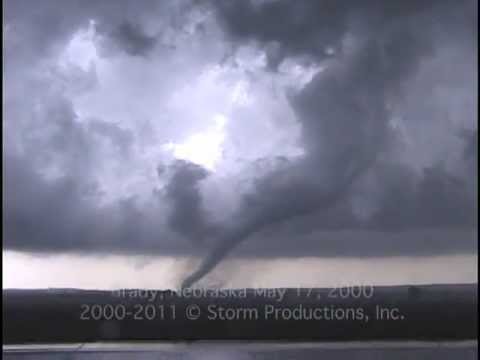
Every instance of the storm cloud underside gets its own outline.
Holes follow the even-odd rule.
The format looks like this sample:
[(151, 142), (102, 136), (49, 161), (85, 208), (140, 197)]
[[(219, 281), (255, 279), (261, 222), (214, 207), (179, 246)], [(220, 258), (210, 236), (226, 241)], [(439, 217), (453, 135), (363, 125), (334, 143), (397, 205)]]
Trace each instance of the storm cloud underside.
[[(187, 287), (205, 275), (235, 248), (237, 256), (372, 256), (474, 252), (477, 211), (476, 45), (477, 41), (476, 2), (470, 1), (293, 1), (157, 2), (115, 2), (43, 1), (41, 5), (19, 0), (6, 2), (4, 129), (4, 248), (34, 252), (147, 253), (204, 256), (199, 269), (183, 283)], [(161, 106), (170, 95), (193, 84), (188, 81), (212, 65), (232, 74), (246, 49), (264, 54), (264, 65), (243, 72), (252, 89), (260, 88), (264, 78), (272, 79), (299, 128), (302, 156), (260, 155), (246, 166), (230, 159), (225, 174), (164, 153), (162, 146), (202, 130), (198, 115), (202, 110), (192, 97), (180, 95), (180, 111), (193, 107), (191, 115), (176, 118)], [(96, 57), (83, 68), (77, 64), (58, 65), (57, 58), (78, 31), (89, 27), (94, 28)], [(231, 110), (226, 128), (225, 147), (247, 137), (253, 138), (244, 151), (269, 141), (265, 135), (250, 136), (249, 125), (262, 126), (263, 118), (246, 119), (240, 110)], [(320, 68), (302, 88), (278, 85), (289, 61), (306, 68), (312, 64)], [(87, 97), (121, 74), (115, 94)], [(274, 117), (276, 100), (254, 105)], [(88, 100), (99, 111), (95, 116), (83, 114), (82, 103)], [(158, 97), (152, 97), (148, 78), (156, 76)], [(248, 180), (247, 190), (236, 189), (242, 175)], [(230, 196), (233, 204), (229, 213), (222, 210)], [(159, 106), (158, 119), (150, 118), (155, 106)], [(109, 98), (126, 100), (109, 106)], [(323, 240), (326, 232), (339, 241)], [(102, 110), (118, 107), (118, 114)], [(397, 238), (393, 246), (384, 239)], [(235, 169), (245, 169), (240, 177)]]

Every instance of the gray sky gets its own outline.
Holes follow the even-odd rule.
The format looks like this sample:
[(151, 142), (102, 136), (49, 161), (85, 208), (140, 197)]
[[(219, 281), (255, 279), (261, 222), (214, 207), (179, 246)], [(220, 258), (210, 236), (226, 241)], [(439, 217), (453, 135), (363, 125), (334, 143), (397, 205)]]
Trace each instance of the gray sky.
[(352, 258), (468, 255), (476, 252), (477, 216), (477, 1), (307, 1), (261, 0), (237, 1), (147, 1), (9, 0), (4, 3), (4, 251), (68, 255), (198, 257), (202, 260), (192, 282), (211, 270), (226, 256), (256, 258), (348, 257)]

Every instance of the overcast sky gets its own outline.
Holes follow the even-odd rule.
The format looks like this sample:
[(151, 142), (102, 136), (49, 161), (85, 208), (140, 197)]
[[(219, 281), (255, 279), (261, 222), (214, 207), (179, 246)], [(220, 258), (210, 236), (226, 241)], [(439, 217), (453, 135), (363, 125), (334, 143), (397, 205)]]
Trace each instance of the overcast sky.
[[(66, 256), (89, 256), (94, 259), (135, 256), (141, 267), (149, 263), (146, 256), (174, 259), (195, 257), (198, 270), (184, 283), (189, 286), (223, 261), (267, 259), (332, 258), (439, 258), (475, 255), (477, 246), (477, 1), (468, 0), (341, 1), (283, 0), (208, 1), (180, 0), (166, 1), (12, 0), (4, 1), (4, 116), (3, 129), (4, 253), (19, 261)], [(188, 272), (183, 264), (179, 281)]]

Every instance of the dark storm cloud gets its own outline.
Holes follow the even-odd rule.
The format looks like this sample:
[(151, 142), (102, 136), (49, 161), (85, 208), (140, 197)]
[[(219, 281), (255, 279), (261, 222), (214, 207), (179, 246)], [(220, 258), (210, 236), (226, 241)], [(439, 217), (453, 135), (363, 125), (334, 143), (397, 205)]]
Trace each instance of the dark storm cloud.
[[(470, 161), (471, 159), (471, 165), (473, 165), (472, 169), (478, 165), (477, 158), (478, 160), (478, 131), (466, 131), (463, 135), (465, 139), (467, 145), (466, 145), (464, 153), (465, 158)], [(472, 171), (472, 175), (474, 174)]]
[(92, 120), (89, 125), (89, 130), (96, 134), (97, 134), (110, 140), (114, 147), (124, 154), (127, 154), (130, 150), (131, 147), (134, 142), (134, 137), (131, 132), (122, 128), (116, 124), (108, 123), (104, 121), (96, 119), (98, 120)]
[(53, 248), (67, 249), (75, 245), (72, 235), (83, 233), (86, 223), (85, 215), (95, 216), (84, 212), (85, 201), (75, 180), (66, 178), (62, 179), (50, 184), (40, 180), (39, 175), (32, 170), (32, 165), (25, 160), (5, 153), (4, 158), (4, 180), (3, 184), (4, 196), (4, 248), (40, 250), (48, 251)]
[[(410, 91), (409, 84), (422, 60), (436, 56), (438, 48), (453, 42), (466, 58), (473, 57), (476, 21), (471, 2), (453, 1), (258, 1), (224, 1), (211, 4), (228, 40), (235, 45), (255, 44), (267, 52), (270, 67), (274, 69), (286, 58), (304, 56), (315, 62), (328, 65), (306, 87), (290, 96), (290, 103), (301, 126), (305, 156), (299, 160), (290, 160), (257, 178), (253, 190), (243, 198), (234, 217), (226, 223), (216, 224), (206, 210), (199, 186), (208, 179), (206, 170), (185, 161), (179, 161), (166, 168), (158, 180), (167, 181), (164, 189), (151, 198), (151, 203), (143, 205), (134, 197), (126, 197), (107, 205), (99, 205), (103, 192), (96, 180), (97, 173), (111, 164), (99, 160), (104, 141), (111, 143), (114, 154), (128, 163), (132, 148), (141, 147), (143, 139), (116, 124), (98, 119), (84, 124), (65, 94), (60, 91), (49, 94), (49, 84), (26, 81), (27, 69), (46, 59), (53, 48), (64, 46), (74, 32), (94, 18), (105, 39), (128, 55), (153, 56), (160, 35), (147, 32), (146, 19), (177, 12), (176, 2), (156, 1), (85, 1), (45, 0), (41, 2), (10, 0), (5, 3), (6, 21), (19, 41), (6, 46), (5, 74), (6, 78), (5, 125), (8, 147), (4, 155), (4, 245), (6, 249), (50, 252), (67, 251), (156, 253), (161, 254), (205, 254), (209, 246), (197, 246), (201, 240), (219, 242), (192, 281), (206, 273), (237, 245), (249, 237), (244, 249), (248, 256), (344, 255), (355, 256), (470, 252), (473, 247), (469, 230), (476, 226), (476, 182), (477, 134), (466, 136), (464, 142), (465, 155), (458, 161), (467, 169), (456, 174), (435, 163), (417, 170), (400, 160), (396, 143), (398, 135), (388, 126), (392, 115), (402, 109), (402, 96)], [(427, 228), (467, 229), (467, 233), (453, 239), (441, 234), (426, 242), (410, 233)], [(63, 175), (52, 180), (42, 174), (52, 160), (64, 171)], [(407, 234), (389, 242), (382, 232), (398, 234), (401, 230)], [(462, 71), (449, 74), (446, 85), (462, 75)], [(328, 238), (316, 237), (318, 231), (330, 231)], [(35, 114), (37, 103), (41, 103), (41, 116)], [(25, 124), (32, 117), (35, 125)], [(345, 229), (353, 232), (344, 236)]]
[(133, 55), (145, 55), (149, 53), (154, 47), (156, 43), (156, 38), (152, 36), (147, 36), (138, 24), (132, 24), (128, 22), (120, 24), (112, 36), (115, 42), (117, 42), (128, 54)]
[[(94, 20), (101, 34), (107, 35), (108, 41), (115, 43), (120, 49), (130, 55), (146, 55), (152, 50), (157, 41), (156, 37), (146, 32), (142, 25), (146, 19), (156, 15), (159, 20), (164, 20), (170, 17), (180, 17), (182, 10), (190, 1), (184, 1), (168, 2), (152, 0), (143, 0), (139, 3), (128, 0), (109, 1), (59, 0), (44, 0), (39, 4), (26, 0), (6, 0), (4, 4), (4, 23), (10, 26), (12, 30), (22, 41), (15, 45), (15, 62), (21, 60), (26, 61), (25, 65), (32, 66), (36, 61), (51, 52), (54, 48), (66, 43), (76, 30), (87, 25), (90, 20)], [(6, 52), (6, 62), (10, 57), (10, 53)]]
[[(395, 161), (389, 155), (391, 142), (388, 123), (392, 116), (392, 106), (399, 102), (408, 80), (415, 74), (421, 59), (434, 54), (437, 38), (447, 34), (441, 27), (447, 25), (458, 35), (471, 35), (473, 21), (464, 22), (458, 13), (471, 17), (477, 16), (468, 14), (471, 2), (428, 2), (408, 1), (400, 3), (369, 1), (347, 3), (335, 1), (305, 1), (293, 2), (280, 0), (264, 2), (227, 2), (214, 5), (233, 41), (238, 43), (254, 41), (266, 47), (273, 41), (277, 42), (275, 66), (288, 56), (310, 55), (320, 61), (324, 58), (322, 51), (330, 46), (340, 50), (330, 66), (318, 75), (298, 94), (291, 99), (292, 106), (302, 126), (304, 144), (307, 151), (305, 158), (260, 180), (254, 192), (250, 194), (239, 211), (232, 228), (219, 238), (217, 245), (196, 271), (184, 281), (183, 286), (189, 287), (210, 271), (237, 245), (262, 229), (300, 216), (327, 211), (348, 198), (354, 184), (369, 172), (375, 172), (378, 164)], [(438, 168), (425, 169), (421, 176), (411, 176), (407, 173), (395, 172), (404, 177), (401, 181), (391, 174), (392, 167), (375, 185), (382, 190), (374, 213), (367, 222), (369, 227), (381, 229), (451, 226), (474, 226), (476, 221), (476, 206), (464, 183)], [(341, 43), (350, 35), (350, 44)]]
[(184, 254), (190, 251), (191, 245), (183, 241), (170, 232), (162, 219), (160, 210), (153, 205), (140, 207), (134, 197), (126, 198), (104, 205), (98, 204), (102, 192), (96, 183), (78, 173), (78, 177), (66, 175), (53, 180), (44, 179), (34, 168), (30, 160), (6, 153), (4, 157), (4, 174), (3, 189), (4, 193), (3, 224), (4, 248), (44, 253), (65, 252), (93, 252), (98, 254), (119, 253), (132, 253)]
[[(146, 34), (141, 25), (126, 21), (117, 25), (111, 30), (106, 30), (101, 28), (101, 24), (97, 30), (99, 34), (103, 34), (107, 40), (107, 45), (104, 40), (102, 45), (107, 48), (112, 46), (125, 53), (132, 56), (146, 56), (153, 51), (158, 42), (158, 37)], [(108, 42), (112, 43), (109, 46)]]
[[(104, 149), (126, 161), (131, 161), (131, 152), (137, 141), (134, 134), (114, 123), (115, 119), (83, 119), (76, 112), (67, 92), (58, 85), (55, 68), (58, 55), (77, 30), (86, 28), (92, 19), (102, 29), (115, 29), (108, 41), (114, 41), (130, 55), (143, 55), (151, 52), (154, 41), (144, 31), (142, 24), (146, 18), (155, 16), (160, 20), (166, 20), (161, 10), (174, 15), (185, 2), (166, 3), (146, 0), (140, 5), (130, 1), (109, 1), (47, 0), (38, 2), (20, 1), (5, 1), (5, 24), (8, 30), (6, 37), (4, 70), (6, 93), (4, 101), (4, 128), (7, 134), (4, 152), (4, 245), (6, 249), (14, 249), (45, 252), (68, 251), (96, 251), (100, 252), (131, 251), (147, 252), (153, 249), (171, 252), (182, 248), (182, 241), (172, 245), (171, 235), (162, 222), (162, 212), (154, 205), (140, 209), (135, 198), (124, 197), (110, 205), (99, 205), (103, 190), (99, 186), (97, 181), (101, 171), (112, 164), (102, 161)], [(82, 71), (72, 76), (70, 68), (62, 81), (68, 87), (84, 80)], [(53, 178), (45, 174), (58, 173)]]
[(165, 199), (171, 204), (171, 212), (168, 219), (168, 223), (172, 230), (181, 234), (195, 243), (203, 241), (207, 235), (211, 235), (214, 228), (204, 207), (202, 196), (198, 184), (208, 176), (208, 172), (200, 166), (183, 160), (178, 160), (167, 169), (159, 168), (160, 176), (164, 171), (171, 172), (168, 183), (165, 188)]
[[(124, 231), (134, 226), (120, 227), (112, 231), (115, 219), (114, 213), (119, 211), (120, 205), (102, 209), (94, 204), (99, 200), (100, 190), (92, 174), (96, 160), (95, 151), (99, 144), (89, 131), (88, 127), (77, 121), (71, 102), (59, 96), (53, 100), (47, 96), (44, 100), (44, 114), (36, 120), (43, 121), (45, 125), (41, 130), (27, 127), (22, 133), (23, 155), (9, 147), (4, 150), (4, 173), (3, 188), (4, 196), (4, 247), (24, 250), (41, 252), (82, 250), (110, 246), (108, 237), (120, 239)], [(119, 136), (119, 130), (112, 126), (104, 126), (101, 121), (95, 121), (93, 132), (103, 137), (114, 138)], [(48, 166), (52, 161), (61, 168), (63, 173), (54, 179), (48, 179), (43, 173), (49, 170)], [(15, 135), (11, 130), (10, 135)]]
[[(196, 185), (207, 174), (204, 169), (186, 162), (178, 162), (169, 169), (171, 177), (162, 196), (152, 196), (148, 205), (140, 205), (135, 197), (122, 194), (121, 199), (101, 205), (105, 190), (98, 183), (103, 171), (119, 158), (126, 162), (132, 161), (132, 151), (139, 146), (138, 139), (133, 132), (118, 125), (114, 119), (86, 119), (77, 114), (69, 95), (61, 88), (56, 88), (57, 75), (48, 73), (55, 65), (56, 58), (77, 30), (87, 27), (90, 20), (94, 20), (101, 40), (99, 47), (113, 45), (128, 55), (149, 56), (157, 44), (157, 38), (146, 33), (144, 22), (153, 18), (171, 30), (178, 26), (183, 26), (181, 10), (189, 1), (168, 2), (144, 1), (140, 3), (129, 1), (111, 1), (46, 0), (41, 3), (20, 0), (5, 2), (5, 21), (9, 28), (4, 72), (6, 76), (5, 129), (9, 135), (4, 154), (4, 244), (5, 248), (38, 252), (84, 251), (101, 253), (124, 252), (176, 254), (191, 252), (186, 236), (200, 239), (209, 229)], [(78, 70), (78, 76), (62, 78), (68, 87), (73, 82), (83, 81), (83, 73)], [(47, 63), (52, 67), (42, 68), (42, 63)]]
[[(316, 1), (305, 0), (293, 1), (284, 0), (266, 1), (246, 0), (248, 1), (234, 1), (212, 2), (220, 21), (233, 43), (254, 42), (264, 46), (271, 66), (275, 67), (286, 57), (294, 55), (310, 55), (316, 62), (332, 55), (332, 51), (341, 51), (341, 42), (344, 35), (352, 26), (358, 26), (358, 31), (370, 33), (365, 35), (380, 35), (385, 28), (395, 22), (399, 22), (408, 17), (428, 10), (440, 2), (432, 0), (420, 1), (410, 0), (399, 2), (387, 2), (375, 0), (349, 1), (322, 0)], [(441, 1), (440, 8), (445, 3), (452, 1)]]
[(449, 173), (439, 165), (426, 168), (417, 177), (404, 167), (390, 165), (383, 169), (374, 169), (379, 176), (377, 180), (379, 184), (383, 184), (378, 193), (378, 207), (368, 222), (368, 226), (382, 230), (406, 230), (414, 228), (472, 228), (476, 226), (477, 216), (477, 205), (474, 197), (475, 193), (466, 180)]

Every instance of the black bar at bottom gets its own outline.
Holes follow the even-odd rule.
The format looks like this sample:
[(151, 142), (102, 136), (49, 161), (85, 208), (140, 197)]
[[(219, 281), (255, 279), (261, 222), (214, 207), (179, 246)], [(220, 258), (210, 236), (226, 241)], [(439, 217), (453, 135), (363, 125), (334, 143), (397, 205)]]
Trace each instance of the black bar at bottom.
[(4, 344), (36, 343), (60, 343), (135, 340), (271, 340), (316, 341), (403, 340), (460, 340), (477, 338), (477, 284), (466, 285), (397, 286), (387, 287), (354, 286), (343, 288), (319, 289), (185, 289), (179, 292), (135, 289), (126, 289), (115, 291), (92, 291), (68, 289), (46, 290), (3, 290)]

